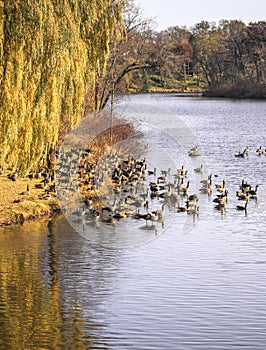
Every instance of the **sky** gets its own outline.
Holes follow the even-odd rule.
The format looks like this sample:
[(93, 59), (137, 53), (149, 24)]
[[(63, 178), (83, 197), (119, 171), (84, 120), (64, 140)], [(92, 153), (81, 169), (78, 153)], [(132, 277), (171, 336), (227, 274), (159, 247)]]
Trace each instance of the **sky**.
[(157, 24), (155, 29), (159, 31), (175, 25), (180, 26), (185, 26), (189, 29), (194, 25), (204, 20), (211, 22), (215, 22), (218, 24), (219, 20), (224, 19), (231, 20), (235, 19), (240, 20), (247, 24), (250, 22), (256, 22), (261, 20), (266, 21), (266, 0), (183, 0), (135, 0), (135, 4), (142, 8), (143, 17), (156, 17), (155, 23)]

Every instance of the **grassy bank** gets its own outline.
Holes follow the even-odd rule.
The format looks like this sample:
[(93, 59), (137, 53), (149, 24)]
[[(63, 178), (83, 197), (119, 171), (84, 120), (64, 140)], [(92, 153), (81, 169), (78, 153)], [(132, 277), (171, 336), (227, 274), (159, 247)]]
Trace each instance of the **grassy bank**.
[[(44, 195), (44, 190), (35, 187), (35, 185), (41, 183), (42, 179), (34, 179), (30, 180), (29, 178), (16, 179), (16, 181), (11, 180), (7, 177), (8, 171), (0, 175), (0, 226), (4, 226), (14, 224), (21, 224), (26, 220), (30, 220), (46, 216), (49, 217), (54, 211), (59, 209), (59, 206), (55, 197), (48, 200), (41, 199), (38, 197)], [(27, 191), (27, 185), (29, 185), (29, 194)]]

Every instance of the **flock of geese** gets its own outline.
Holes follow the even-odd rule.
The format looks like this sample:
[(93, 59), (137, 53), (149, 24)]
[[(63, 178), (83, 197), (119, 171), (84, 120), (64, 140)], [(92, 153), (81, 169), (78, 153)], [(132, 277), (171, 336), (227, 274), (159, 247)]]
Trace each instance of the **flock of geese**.
[[(83, 151), (76, 149), (67, 150), (62, 148), (57, 153), (57, 159), (56, 170), (36, 173), (29, 176), (43, 180), (38, 184), (34, 185), (39, 188), (45, 192), (39, 195), (39, 199), (48, 200), (56, 196), (60, 202), (67, 203), (78, 190), (81, 199), (77, 209), (73, 210), (71, 206), (62, 209), (84, 222), (97, 224), (101, 222), (115, 225), (116, 221), (125, 219), (129, 217), (152, 225), (159, 223), (164, 224), (165, 209), (178, 213), (186, 213), (194, 217), (198, 217), (200, 213), (199, 198), (205, 198), (201, 195), (213, 196), (213, 191), (217, 192), (213, 200), (215, 210), (219, 210), (223, 215), (226, 211), (228, 200), (228, 192), (225, 179), (219, 183), (213, 180), (219, 175), (211, 174), (199, 181), (201, 186), (196, 193), (191, 192), (190, 187), (189, 172), (184, 165), (177, 169), (149, 169), (146, 159), (130, 155), (120, 155), (112, 151), (102, 160), (95, 162), (93, 155), (94, 151), (90, 149)], [(247, 213), (248, 204), (250, 200), (257, 200), (259, 185), (252, 185), (243, 180), (235, 194), (239, 202), (234, 209)], [(188, 156), (193, 157), (201, 156), (197, 146), (188, 150)], [(248, 157), (250, 148), (246, 147), (242, 152), (238, 152), (234, 156), (238, 158)], [(202, 176), (206, 172), (202, 164), (194, 170), (195, 176)], [(259, 156), (266, 155), (266, 151), (259, 147), (255, 153)], [(17, 173), (7, 175), (12, 181), (16, 181)], [(30, 188), (28, 184), (26, 191), (22, 192), (23, 197), (30, 194)]]
[[(186, 213), (196, 219), (200, 214), (200, 198), (204, 195), (212, 196), (214, 191), (216, 192), (213, 202), (215, 210), (219, 210), (223, 215), (227, 211), (228, 193), (225, 180), (213, 183), (218, 174), (211, 174), (205, 179), (200, 180), (201, 188), (195, 193), (191, 192), (190, 187), (189, 172), (184, 165), (174, 171), (170, 169), (149, 169), (146, 159), (131, 155), (121, 156), (112, 152), (104, 159), (96, 163), (92, 161), (93, 150), (88, 149), (81, 153), (74, 150), (58, 152), (58, 170), (60, 174), (57, 181), (57, 193), (59, 200), (68, 200), (70, 192), (77, 186), (82, 199), (77, 210), (70, 209), (70, 215), (76, 217), (78, 221), (89, 224), (94, 224), (98, 227), (100, 222), (115, 225), (117, 221), (123, 220), (129, 217), (146, 223), (146, 226), (157, 224), (164, 224), (165, 209), (178, 213)], [(254, 186), (242, 180), (235, 194), (240, 203), (235, 206), (235, 210), (247, 213), (248, 204), (250, 200), (257, 199), (259, 185)], [(188, 151), (188, 156), (193, 157), (201, 156), (196, 145)], [(203, 176), (205, 168), (201, 165), (194, 169), (195, 176)], [(241, 154), (248, 156), (249, 150), (247, 146)], [(261, 146), (257, 152), (258, 156), (263, 154)]]
[[(236, 156), (234, 157), (240, 158), (244, 158), (248, 156), (249, 154), (249, 147), (245, 147), (243, 151), (242, 152), (240, 151), (234, 155)], [(264, 150), (263, 151), (262, 146), (261, 146), (256, 150), (256, 154), (259, 156), (264, 155), (266, 155), (266, 149)]]

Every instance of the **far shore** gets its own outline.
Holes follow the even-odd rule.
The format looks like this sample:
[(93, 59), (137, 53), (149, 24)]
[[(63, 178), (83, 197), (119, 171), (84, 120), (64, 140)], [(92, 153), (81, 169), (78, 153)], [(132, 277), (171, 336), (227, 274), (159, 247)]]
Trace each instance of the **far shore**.
[(161, 88), (152, 88), (148, 91), (131, 91), (126, 95), (141, 94), (172, 94), (172, 95), (176, 94), (179, 96), (198, 96), (214, 98), (250, 99), (258, 100), (262, 100), (266, 99), (266, 91), (265, 87), (257, 86), (249, 89), (245, 89), (245, 87), (239, 85), (239, 86), (226, 87), (222, 86), (203, 89), (197, 89), (193, 88), (189, 89)]

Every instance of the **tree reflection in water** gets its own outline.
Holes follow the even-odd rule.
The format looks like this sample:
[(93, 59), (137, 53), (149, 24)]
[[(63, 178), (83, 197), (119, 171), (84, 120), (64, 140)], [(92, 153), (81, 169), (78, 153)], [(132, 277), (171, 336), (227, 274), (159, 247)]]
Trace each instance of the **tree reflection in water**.
[(94, 323), (88, 316), (89, 312), (85, 312), (86, 316), (84, 316), (84, 307), (82, 310), (79, 291), (70, 284), (71, 292), (68, 288), (68, 272), (63, 260), (58, 249), (58, 228), (55, 221), (51, 220), (47, 226), (44, 222), (33, 222), (11, 228), (0, 229), (0, 349), (88, 349), (101, 343), (101, 339), (98, 339), (96, 330), (104, 325)]

